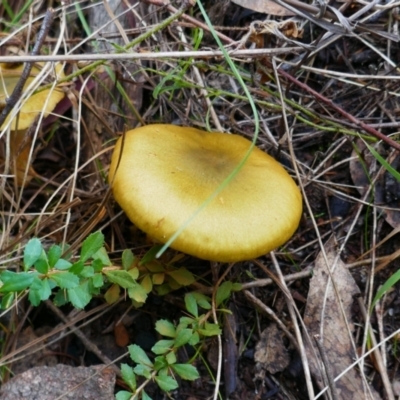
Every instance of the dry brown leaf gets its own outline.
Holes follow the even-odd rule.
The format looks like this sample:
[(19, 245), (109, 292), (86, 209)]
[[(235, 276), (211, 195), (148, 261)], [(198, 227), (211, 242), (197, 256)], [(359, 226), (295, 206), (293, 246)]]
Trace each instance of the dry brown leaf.
[(275, 323), (271, 323), (260, 335), (260, 339), (257, 344), (254, 358), (256, 362), (256, 370), (261, 371), (265, 369), (272, 374), (283, 371), (289, 364), (290, 360), (289, 354), (283, 342), (282, 333)]
[[(353, 328), (351, 309), (354, 301), (353, 297), (360, 293), (355, 281), (344, 263), (337, 256), (334, 241), (331, 237), (325, 246), (327, 265), (322, 251), (316, 259), (313, 278), (311, 279), (304, 319), (310, 339), (319, 334), (332, 370), (333, 378), (338, 375), (353, 363), (357, 356), (354, 351), (344, 317), (341, 310), (340, 303), (352, 332)], [(367, 399), (371, 398), (357, 369), (352, 367), (341, 379), (336, 382), (336, 387), (340, 399)], [(311, 371), (321, 389), (325, 387), (321, 373), (323, 369), (321, 360), (316, 355), (317, 350), (313, 351), (308, 344), (307, 353)], [(330, 269), (337, 290), (337, 294), (330, 279), (328, 267)], [(380, 399), (379, 395), (370, 387), (374, 399)]]
[(293, 12), (275, 3), (271, 0), (232, 0), (232, 2), (238, 5), (243, 7), (254, 11), (271, 15), (280, 16), (291, 16), (295, 15)]
[(117, 346), (122, 347), (126, 347), (130, 342), (129, 334), (126, 328), (123, 323), (116, 323), (114, 327), (114, 335)]

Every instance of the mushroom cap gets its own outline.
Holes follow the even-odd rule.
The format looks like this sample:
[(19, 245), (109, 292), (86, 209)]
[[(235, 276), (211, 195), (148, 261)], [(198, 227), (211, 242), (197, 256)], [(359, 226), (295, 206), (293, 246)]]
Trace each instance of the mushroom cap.
[[(10, 126), (12, 131), (26, 129), (33, 124), (38, 114), (43, 112), (46, 117), (64, 97), (64, 92), (60, 89), (51, 90), (47, 89), (35, 94), (30, 95), (23, 103), (17, 118), (13, 119)], [(25, 64), (18, 64), (16, 67), (14, 64), (0, 63), (0, 107), (3, 108), (6, 100), (12, 93), (20, 78)], [(41, 70), (37, 66), (33, 66), (30, 74), (24, 86), (23, 93)], [(56, 72), (59, 77), (64, 77), (61, 64), (57, 64), (55, 68)], [(0, 128), (3, 129), (10, 119), (10, 114)], [(45, 63), (38, 63), (35, 65), (43, 66)], [(49, 101), (46, 100), (50, 93)], [(46, 103), (46, 109), (42, 109)]]
[[(159, 242), (164, 243), (179, 229), (220, 186), (242, 160), (251, 145), (250, 141), (238, 135), (202, 131), (194, 128), (155, 124), (128, 131), (116, 144), (110, 167), (109, 180), (116, 200), (134, 224)], [(278, 162), (258, 148), (254, 148), (246, 162), (233, 178), (218, 194), (189, 224), (170, 246), (177, 250), (207, 260), (226, 262), (242, 261), (258, 257), (285, 243), (297, 229), (302, 211), (302, 198), (298, 188), (290, 176)], [(124, 151), (120, 157), (122, 142)]]

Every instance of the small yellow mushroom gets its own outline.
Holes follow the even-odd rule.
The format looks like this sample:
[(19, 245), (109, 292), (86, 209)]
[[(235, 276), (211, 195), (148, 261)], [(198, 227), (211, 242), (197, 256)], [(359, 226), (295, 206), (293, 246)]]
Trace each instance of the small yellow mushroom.
[[(120, 138), (115, 147), (110, 168), (109, 179), (116, 200), (134, 224), (159, 242), (165, 243), (200, 207), (232, 172), (243, 158), (251, 145), (250, 141), (238, 135), (202, 131), (195, 128), (156, 124), (143, 127), (126, 132), (124, 140)], [(220, 193), (196, 216), (171, 245), (176, 250), (207, 260), (230, 262), (252, 259), (261, 256), (282, 245), (293, 235), (298, 226), (302, 212), (302, 199), (299, 189), (281, 164), (259, 149), (255, 147), (244, 165)]]

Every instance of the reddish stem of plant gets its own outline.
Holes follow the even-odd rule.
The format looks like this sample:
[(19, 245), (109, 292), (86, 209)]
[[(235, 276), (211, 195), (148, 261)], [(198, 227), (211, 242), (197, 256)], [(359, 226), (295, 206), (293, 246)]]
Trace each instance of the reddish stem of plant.
[(279, 73), (291, 82), (295, 84), (314, 96), (314, 97), (330, 107), (351, 122), (355, 124), (361, 128), (366, 132), (388, 144), (390, 146), (399, 151), (400, 151), (400, 144), (385, 135), (369, 125), (359, 120), (359, 119), (348, 113), (343, 109), (337, 105), (331, 100), (322, 95), (311, 88), (306, 84), (301, 82), (291, 75), (283, 70), (279, 68)]

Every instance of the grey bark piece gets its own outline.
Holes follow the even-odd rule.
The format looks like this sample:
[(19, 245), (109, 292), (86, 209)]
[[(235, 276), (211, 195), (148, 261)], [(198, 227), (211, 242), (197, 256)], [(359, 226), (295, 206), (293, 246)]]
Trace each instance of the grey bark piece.
[[(88, 132), (95, 132), (99, 134), (106, 133), (104, 127), (106, 122), (112, 132), (123, 131), (125, 125), (132, 128), (136, 122), (135, 117), (127, 103), (118, 90), (116, 84), (104, 70), (99, 76), (91, 95), (95, 102), (96, 106), (96, 111), (100, 117), (101, 121), (89, 112), (86, 121)], [(95, 42), (89, 50), (95, 52), (100, 52), (105, 54), (117, 52), (117, 45), (122, 47), (126, 45), (125, 41), (120, 36), (120, 32), (119, 27), (126, 31), (132, 30), (137, 27), (137, 21), (135, 16), (132, 11), (128, 11), (129, 7), (137, 3), (137, 0), (122, 1), (120, 0), (108, 0), (108, 7), (114, 15), (117, 21), (112, 23), (112, 18), (102, 3), (88, 9), (88, 21), (93, 32), (97, 32), (96, 36), (99, 40)], [(111, 69), (118, 74), (118, 81), (125, 91), (132, 104), (139, 110), (142, 102), (142, 87), (140, 83), (141, 75), (138, 71), (140, 66), (132, 62), (125, 62), (123, 63), (110, 65)], [(132, 35), (127, 40), (133, 40)], [(125, 122), (123, 116), (128, 117)]]
[(34, 400), (53, 400), (63, 396), (62, 399), (99, 400), (110, 400), (114, 399), (115, 374), (112, 369), (103, 365), (99, 365), (91, 367), (73, 367), (60, 364), (54, 367), (36, 367), (16, 376), (2, 386), (0, 393), (0, 400), (21, 400), (25, 399)]

